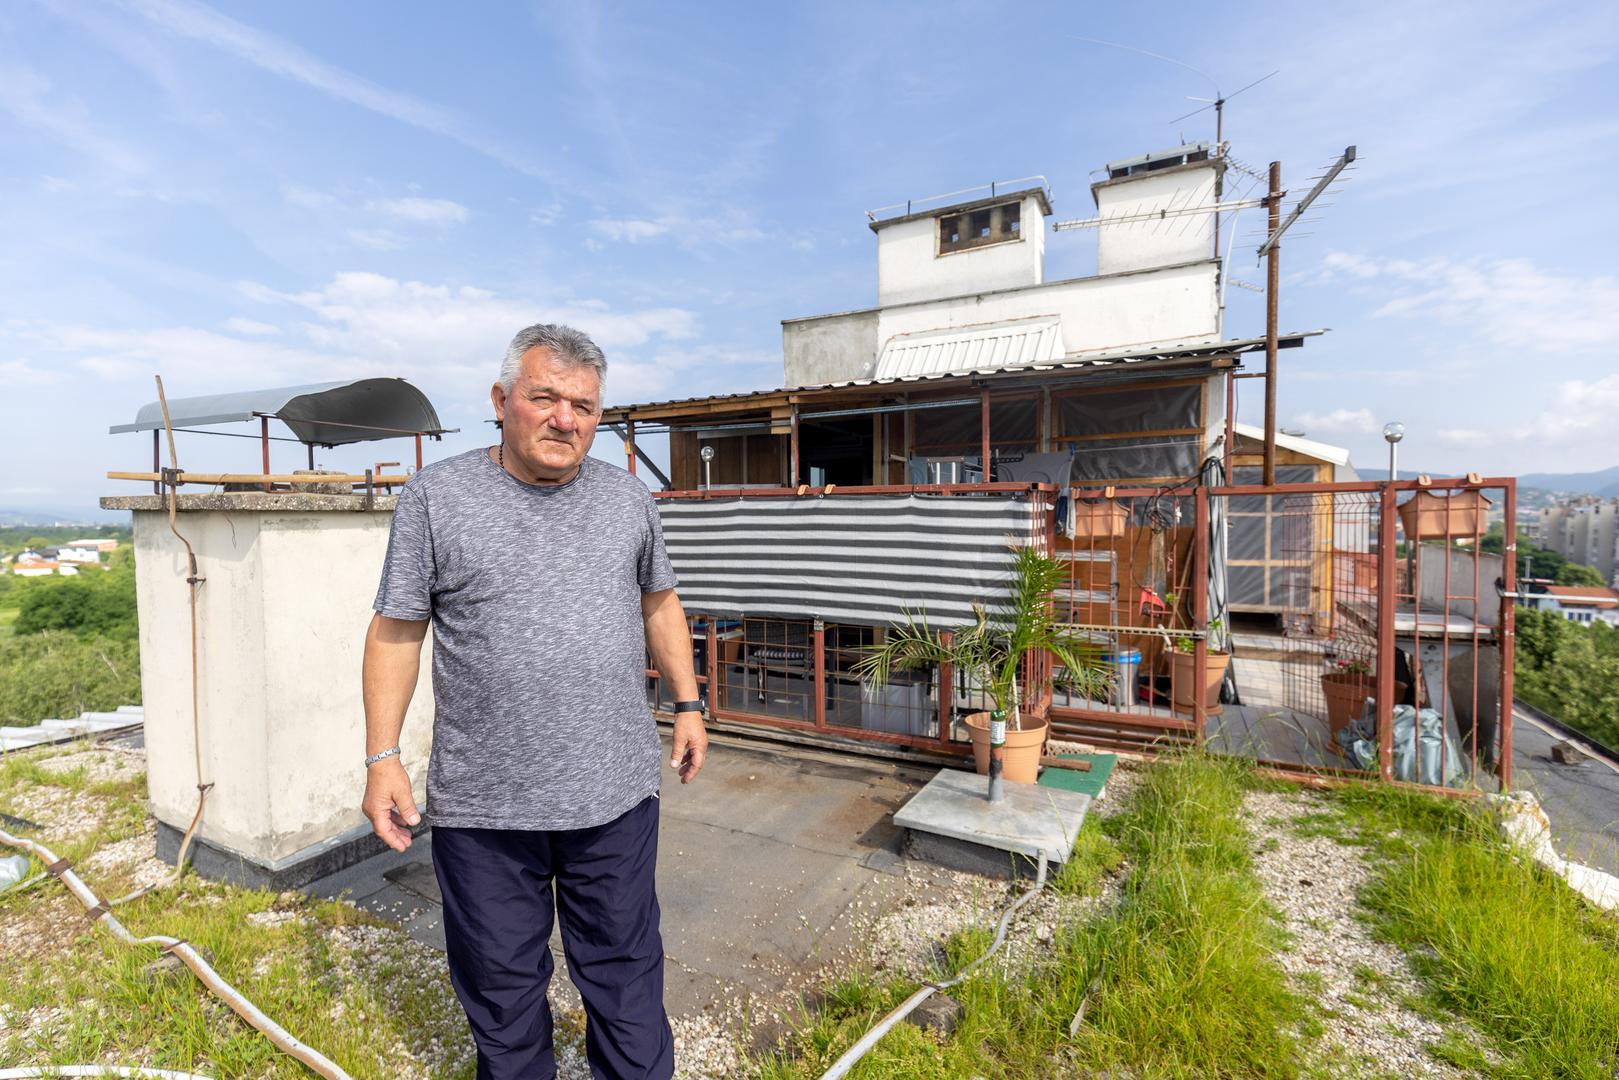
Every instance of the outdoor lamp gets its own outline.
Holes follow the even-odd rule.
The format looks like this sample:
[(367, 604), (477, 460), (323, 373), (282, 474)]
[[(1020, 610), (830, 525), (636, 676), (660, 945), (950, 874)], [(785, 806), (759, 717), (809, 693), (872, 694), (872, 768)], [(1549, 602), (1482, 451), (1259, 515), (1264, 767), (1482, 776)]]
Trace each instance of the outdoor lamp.
[(1396, 420), (1386, 424), (1383, 429), (1383, 436), (1389, 444), (1389, 465), (1388, 478), (1391, 482), (1397, 479), (1396, 465), (1397, 459), (1397, 444), (1403, 439), (1405, 432), (1405, 427), (1402, 422)]
[(703, 445), (700, 450), (699, 455), (704, 467), (704, 488), (711, 488), (711, 463), (715, 455), (715, 451), (712, 445)]

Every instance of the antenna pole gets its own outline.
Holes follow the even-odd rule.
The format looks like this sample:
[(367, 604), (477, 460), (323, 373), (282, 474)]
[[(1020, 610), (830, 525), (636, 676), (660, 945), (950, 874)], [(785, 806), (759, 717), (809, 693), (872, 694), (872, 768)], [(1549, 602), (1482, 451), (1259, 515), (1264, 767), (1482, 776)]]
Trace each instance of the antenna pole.
[[(1215, 100), (1217, 127), (1215, 154), (1216, 159), (1223, 158), (1223, 109), (1224, 99), (1222, 95)], [(1221, 225), (1219, 212), (1216, 208), (1213, 219), (1213, 256), (1217, 261), (1220, 257), (1220, 235)], [(1222, 179), (1223, 173), (1217, 172), (1215, 197), (1217, 202), (1222, 195)]]
[(1266, 366), (1265, 372), (1263, 482), (1264, 486), (1273, 486), (1275, 481), (1276, 419), (1278, 336), (1279, 245), (1276, 241), (1280, 217), (1281, 189), (1281, 169), (1279, 161), (1272, 161), (1269, 168), (1268, 215), (1268, 232), (1271, 238), (1267, 245), (1266, 332), (1265, 344)]

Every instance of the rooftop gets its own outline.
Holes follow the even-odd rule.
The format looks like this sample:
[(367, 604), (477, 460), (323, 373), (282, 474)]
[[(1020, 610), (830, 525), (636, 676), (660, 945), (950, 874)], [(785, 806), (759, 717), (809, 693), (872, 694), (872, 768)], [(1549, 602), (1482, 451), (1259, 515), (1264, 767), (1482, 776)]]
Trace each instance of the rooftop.
[[(1143, 365), (1180, 359), (1234, 357), (1264, 349), (1264, 337), (1213, 342), (1189, 342), (1075, 353), (1058, 358), (1011, 369), (997, 368), (990, 356), (990, 366), (952, 371), (937, 371), (767, 390), (743, 392), (611, 406), (602, 412), (604, 422), (622, 422), (634, 411), (684, 406), (694, 410), (735, 411), (780, 400), (797, 400), (799, 395), (843, 389), (891, 386), (907, 387), (934, 384), (943, 387), (957, 380), (1018, 377), (1034, 373)], [(1286, 333), (1279, 337), (1279, 348), (1299, 347), (1305, 339), (1327, 332), (1322, 329)]]
[(1619, 592), (1611, 588), (1595, 586), (1578, 586), (1550, 585), (1545, 588), (1546, 593), (1557, 598), (1562, 606), (1589, 606), (1606, 608), (1619, 607)]

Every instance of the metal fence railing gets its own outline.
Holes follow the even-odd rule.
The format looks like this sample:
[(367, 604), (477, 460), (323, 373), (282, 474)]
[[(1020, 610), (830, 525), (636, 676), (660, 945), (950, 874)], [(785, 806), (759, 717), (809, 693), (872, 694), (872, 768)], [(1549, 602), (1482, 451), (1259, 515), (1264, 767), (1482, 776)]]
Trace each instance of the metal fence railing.
[[(1024, 697), (1032, 714), (1048, 719), (1052, 739), (1149, 752), (1166, 746), (1200, 744), (1286, 769), (1354, 775), (1450, 789), (1507, 786), (1511, 778), (1511, 701), (1513, 558), (1479, 551), (1492, 522), (1515, 536), (1515, 481), (1472, 477), (1465, 480), (1200, 486), (1028, 491), (1027, 535), (1019, 536), (1067, 564), (1067, 581), (1052, 598), (1059, 619), (1092, 642), (1109, 679), (1105, 688), (1071, 686), (1049, 656), (1030, 656), (1024, 664), (1025, 686), (1052, 690)], [(853, 676), (854, 663), (887, 627), (750, 611), (690, 612), (699, 677), (717, 717), (959, 754), (968, 750), (963, 717), (989, 707), (981, 690), (949, 668), (904, 673), (876, 692)], [(1261, 574), (1266, 613), (1230, 615), (1229, 597), (1255, 586)], [(958, 485), (953, 494), (1006, 494), (1007, 485)], [(649, 663), (648, 701), (669, 705)]]

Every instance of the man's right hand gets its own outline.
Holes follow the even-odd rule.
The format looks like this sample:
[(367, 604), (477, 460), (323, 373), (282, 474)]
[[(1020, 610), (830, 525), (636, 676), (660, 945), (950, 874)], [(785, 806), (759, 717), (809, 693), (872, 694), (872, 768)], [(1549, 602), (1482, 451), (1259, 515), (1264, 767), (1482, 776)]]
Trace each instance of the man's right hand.
[(397, 756), (374, 764), (368, 768), (366, 791), (362, 803), (362, 811), (371, 822), (375, 833), (394, 850), (403, 851), (411, 845), (412, 839), (408, 827), (418, 825), (421, 820), (413, 795), (409, 776)]

